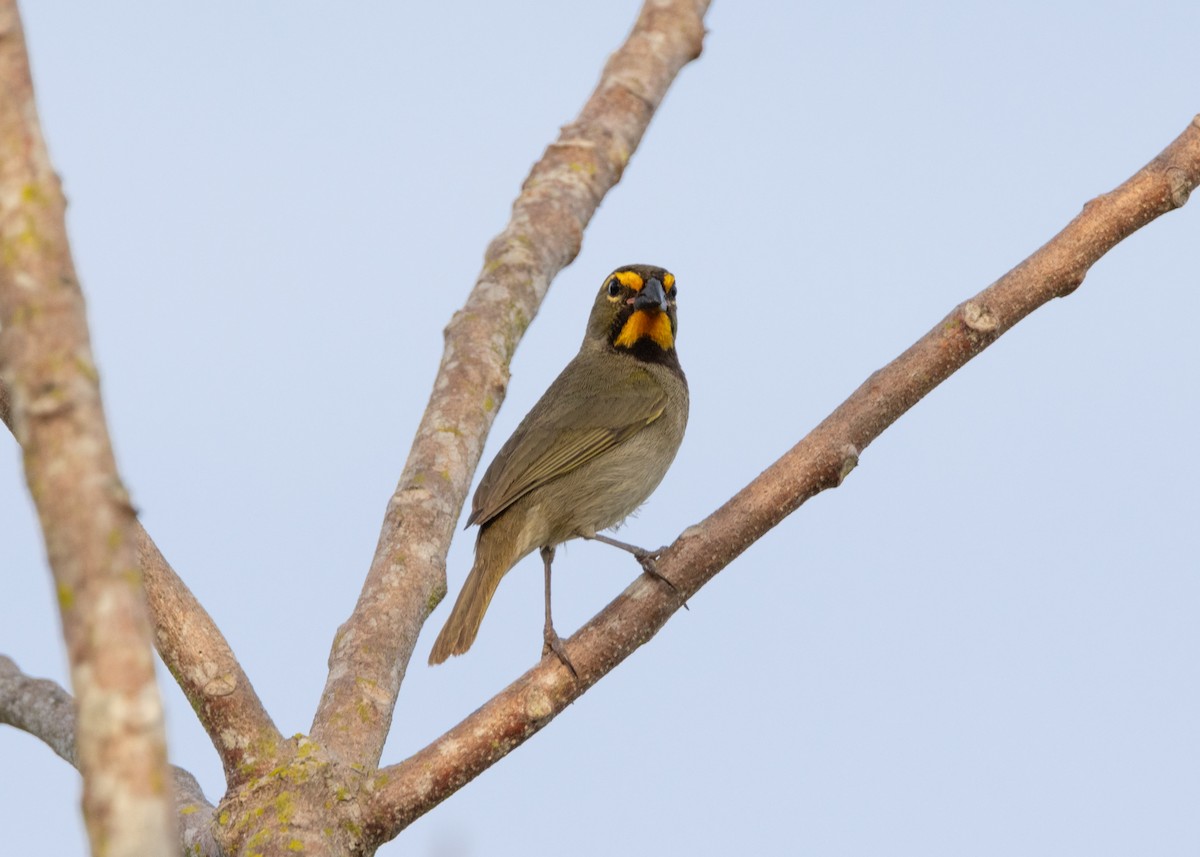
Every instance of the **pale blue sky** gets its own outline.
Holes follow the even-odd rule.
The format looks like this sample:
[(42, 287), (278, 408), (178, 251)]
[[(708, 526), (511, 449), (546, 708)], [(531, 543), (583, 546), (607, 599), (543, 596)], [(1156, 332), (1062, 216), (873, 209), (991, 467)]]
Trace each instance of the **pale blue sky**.
[[(844, 487), (814, 500), (725, 570), (655, 639), (518, 751), (424, 818), (380, 853), (432, 855), (1060, 855), (1195, 854), (1200, 842), (1199, 564), (1194, 547), (1197, 511), (1197, 202), (1147, 227), (1100, 262), (1074, 296), (1041, 309), (921, 403), (869, 449)], [(91, 4), (38, 0), (24, 8), (43, 125), (71, 202), (70, 223), (121, 468), (150, 533), (219, 623), (285, 734), (308, 730), (333, 631), (351, 610), (439, 359), (442, 327), (464, 299), (530, 165), (579, 108), (634, 19), (638, 2), (492, 4)], [(1092, 197), (1113, 187), (1162, 150), (1199, 111), (1195, 41), (1200, 11), (1194, 2), (942, 4), (716, 2), (703, 58), (684, 70), (516, 355), (510, 392), (484, 456), (488, 460), (576, 348), (599, 279), (619, 263), (663, 264), (678, 274), (681, 357), (692, 387), (691, 423), (675, 468), (621, 537), (655, 547), (712, 511), (947, 312), (1039, 247)], [(437, 670), (423, 663), (448, 606), (436, 612), (412, 662), (385, 762), (423, 746), (523, 671), (541, 653), (541, 574), (533, 557), (505, 578), (472, 652)], [(67, 680), (56, 610), (14, 442), (0, 436), (0, 648), (31, 674)], [(8, 854), (83, 854), (76, 774), (33, 738), (0, 728), (0, 834)], [(555, 614), (564, 635), (591, 616), (638, 573), (635, 564), (605, 546), (570, 544), (556, 563)], [(181, 694), (167, 687), (171, 753), (217, 799), (221, 767)], [(469, 569), (472, 534), (459, 536), (448, 557), (454, 592)]]

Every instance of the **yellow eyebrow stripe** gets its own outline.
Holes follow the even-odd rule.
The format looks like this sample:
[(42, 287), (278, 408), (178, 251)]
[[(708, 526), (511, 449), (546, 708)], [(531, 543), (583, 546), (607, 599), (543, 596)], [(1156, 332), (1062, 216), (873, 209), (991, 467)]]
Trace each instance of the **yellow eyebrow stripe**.
[(614, 275), (621, 284), (636, 291), (640, 291), (644, 287), (644, 282), (641, 276), (637, 273), (633, 271), (620, 271)]
[[(641, 275), (634, 271), (627, 270), (617, 272), (613, 275), (622, 285), (635, 291), (640, 291), (644, 286), (644, 281)], [(675, 283), (675, 278), (673, 274), (669, 273), (663, 273), (662, 282), (664, 289), (670, 289)]]

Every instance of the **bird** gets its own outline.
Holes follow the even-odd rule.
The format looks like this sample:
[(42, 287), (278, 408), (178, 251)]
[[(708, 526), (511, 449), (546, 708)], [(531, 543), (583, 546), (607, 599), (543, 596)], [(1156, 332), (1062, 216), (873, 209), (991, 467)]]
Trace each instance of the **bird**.
[(470, 649), (501, 578), (524, 557), (539, 549), (543, 562), (545, 593), (544, 656), (552, 651), (573, 676), (578, 675), (553, 627), (550, 592), (551, 567), (556, 546), (573, 538), (596, 539), (632, 553), (647, 573), (673, 587), (653, 566), (659, 551), (648, 551), (599, 533), (619, 525), (647, 499), (663, 479), (682, 442), (689, 411), (688, 385), (675, 347), (677, 328), (675, 275), (660, 267), (638, 264), (617, 268), (603, 282), (592, 307), (581, 347), (518, 426), (491, 463), (475, 491), (467, 526), (479, 525), (473, 566), (431, 651), (428, 662), (433, 666)]

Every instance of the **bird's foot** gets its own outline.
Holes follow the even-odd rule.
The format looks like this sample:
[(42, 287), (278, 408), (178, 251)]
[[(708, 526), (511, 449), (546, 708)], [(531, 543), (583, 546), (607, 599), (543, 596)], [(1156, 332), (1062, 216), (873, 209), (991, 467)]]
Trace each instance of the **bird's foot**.
[(666, 584), (674, 591), (678, 591), (674, 584), (657, 570), (657, 561), (666, 550), (668, 546), (664, 546), (652, 551), (636, 548), (630, 551), (633, 555), (645, 573), (649, 576)]
[[(679, 594), (679, 589), (674, 583), (657, 569), (657, 561), (669, 546), (665, 545), (655, 550), (647, 550), (598, 533), (585, 533), (579, 532), (579, 537), (603, 542), (626, 551), (634, 556), (646, 575), (668, 586), (674, 593)], [(685, 600), (682, 607), (690, 609)]]
[[(646, 575), (668, 586), (674, 594), (679, 594), (679, 589), (674, 583), (657, 569), (657, 561), (669, 546), (665, 545), (656, 550), (650, 551), (638, 549), (631, 551)], [(690, 610), (685, 599), (682, 605), (686, 610)]]
[(543, 657), (552, 652), (571, 674), (574, 679), (578, 680), (579, 676), (575, 667), (566, 653), (564, 644), (553, 628), (548, 626), (544, 630)]

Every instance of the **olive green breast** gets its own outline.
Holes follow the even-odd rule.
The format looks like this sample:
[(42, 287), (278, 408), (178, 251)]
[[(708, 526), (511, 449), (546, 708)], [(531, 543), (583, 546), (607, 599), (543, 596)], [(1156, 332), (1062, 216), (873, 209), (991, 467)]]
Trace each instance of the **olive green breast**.
[(475, 493), (470, 521), (486, 528), (500, 526), (519, 542), (521, 556), (539, 547), (615, 526), (642, 504), (662, 480), (681, 444), (688, 415), (688, 390), (681, 369), (643, 361), (629, 354), (585, 346), (546, 391), (493, 461)]

